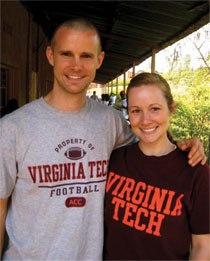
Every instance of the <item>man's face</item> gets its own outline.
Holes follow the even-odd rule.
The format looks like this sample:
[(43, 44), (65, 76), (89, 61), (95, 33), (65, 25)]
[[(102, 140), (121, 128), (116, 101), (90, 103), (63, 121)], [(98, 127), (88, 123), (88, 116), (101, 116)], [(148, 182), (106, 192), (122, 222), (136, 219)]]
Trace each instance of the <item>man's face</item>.
[(104, 53), (102, 52), (99, 53), (99, 41), (95, 32), (91, 31), (86, 32), (76, 31), (65, 27), (61, 27), (57, 32), (55, 36), (55, 43), (53, 49), (50, 47), (48, 47), (46, 52), (49, 63), (54, 67), (54, 84), (53, 88), (55, 88), (59, 91), (71, 94), (77, 94), (86, 95), (86, 92), (89, 85), (95, 78), (96, 71), (101, 65), (104, 57)]

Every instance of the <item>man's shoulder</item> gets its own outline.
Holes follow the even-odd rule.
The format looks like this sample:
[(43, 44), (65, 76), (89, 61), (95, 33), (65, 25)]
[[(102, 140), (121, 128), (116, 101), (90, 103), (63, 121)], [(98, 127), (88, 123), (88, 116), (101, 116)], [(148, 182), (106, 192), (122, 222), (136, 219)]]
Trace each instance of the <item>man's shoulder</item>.
[(107, 106), (107, 105), (100, 102), (98, 102), (92, 99), (90, 99), (91, 104), (93, 107), (95, 111), (101, 112), (109, 114), (111, 113), (118, 116), (120, 115), (119, 111), (114, 108), (111, 106)]

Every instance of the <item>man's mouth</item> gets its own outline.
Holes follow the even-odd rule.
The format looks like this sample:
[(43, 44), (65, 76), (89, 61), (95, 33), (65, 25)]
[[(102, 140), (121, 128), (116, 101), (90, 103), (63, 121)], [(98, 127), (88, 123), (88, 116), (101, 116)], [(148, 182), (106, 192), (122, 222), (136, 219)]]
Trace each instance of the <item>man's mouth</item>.
[(78, 76), (66, 75), (67, 78), (71, 80), (71, 79), (76, 80), (82, 79), (83, 77), (82, 76)]

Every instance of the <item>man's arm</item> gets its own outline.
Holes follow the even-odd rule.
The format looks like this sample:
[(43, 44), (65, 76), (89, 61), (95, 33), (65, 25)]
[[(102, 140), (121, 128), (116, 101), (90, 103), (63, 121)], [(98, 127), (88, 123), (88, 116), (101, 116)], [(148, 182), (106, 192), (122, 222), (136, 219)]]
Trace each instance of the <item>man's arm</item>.
[(3, 245), (4, 241), (5, 227), (5, 223), (7, 212), (7, 205), (8, 199), (0, 199), (0, 258), (2, 254)]
[(204, 155), (204, 150), (202, 142), (197, 138), (194, 138), (185, 140), (181, 141), (178, 141), (177, 144), (178, 148), (184, 151), (186, 150), (190, 150), (188, 154), (189, 162), (188, 160), (189, 165), (190, 165), (193, 167), (199, 163), (202, 165), (204, 165), (206, 162), (207, 158), (205, 154)]
[(191, 253), (190, 260), (210, 260), (210, 234), (206, 234), (198, 235), (192, 234), (192, 249)]

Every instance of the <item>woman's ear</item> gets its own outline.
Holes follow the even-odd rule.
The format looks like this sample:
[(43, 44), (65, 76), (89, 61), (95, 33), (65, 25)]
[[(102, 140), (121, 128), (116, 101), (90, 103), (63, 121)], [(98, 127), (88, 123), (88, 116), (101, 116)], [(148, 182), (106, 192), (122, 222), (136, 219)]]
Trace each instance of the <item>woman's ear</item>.
[(172, 116), (175, 110), (176, 105), (174, 101), (173, 102), (171, 106), (170, 115), (171, 116)]

